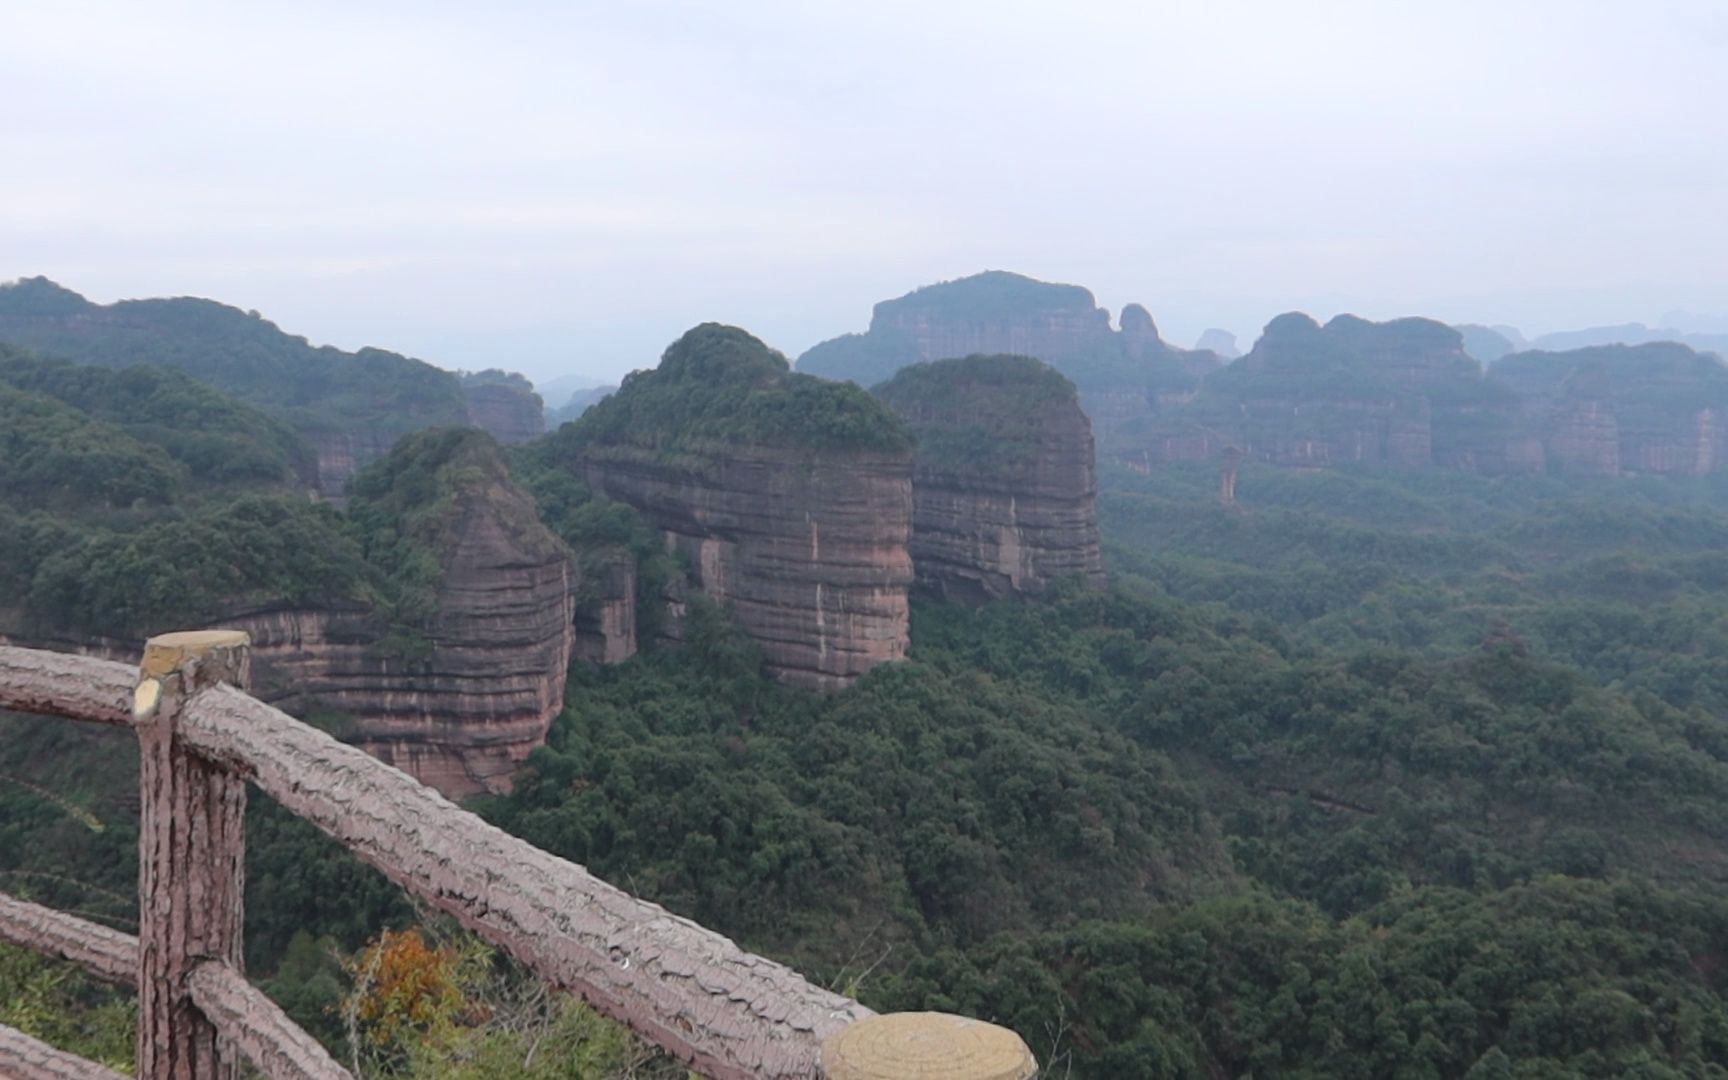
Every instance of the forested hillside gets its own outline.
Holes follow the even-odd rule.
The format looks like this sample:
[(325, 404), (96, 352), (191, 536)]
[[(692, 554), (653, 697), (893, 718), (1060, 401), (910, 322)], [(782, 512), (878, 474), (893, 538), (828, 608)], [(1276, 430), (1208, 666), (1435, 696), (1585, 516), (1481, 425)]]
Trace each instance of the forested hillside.
[[(713, 606), (694, 606), (687, 643), (608, 668), (573, 667), (564, 712), (512, 795), (481, 804), (507, 829), (885, 1008), (948, 1008), (1012, 1024), (1062, 1076), (1718, 1076), (1728, 1055), (1728, 803), (1728, 745), (1723, 666), (1728, 496), (1708, 479), (1578, 480), (1292, 471), (1249, 465), (1238, 480), (1239, 510), (1217, 507), (1211, 470), (1107, 475), (1101, 510), (1112, 584), (971, 610), (925, 601), (914, 608), (912, 654), (829, 697), (782, 687), (763, 677), (761, 653)], [(124, 761), (93, 783), (90, 737), (12, 720), (2, 741), (0, 880), (11, 890), (119, 917), (128, 891)], [(257, 971), (327, 1038), (342, 1039), (325, 1012), (347, 985), (310, 940), (351, 951), (408, 916), (388, 887), (267, 806), (254, 812), (249, 939)], [(605, 517), (546, 494), (596, 536)]]
[(423, 362), (374, 348), (351, 354), (329, 347), (315, 347), (257, 315), (213, 301), (188, 297), (128, 301), (102, 306), (42, 277), (0, 287), (0, 341), (88, 364), (122, 369), (140, 363), (173, 368), (242, 399), (269, 408), (308, 430), (365, 423), (398, 433), (437, 423), (462, 423), (466, 417), (459, 378)]

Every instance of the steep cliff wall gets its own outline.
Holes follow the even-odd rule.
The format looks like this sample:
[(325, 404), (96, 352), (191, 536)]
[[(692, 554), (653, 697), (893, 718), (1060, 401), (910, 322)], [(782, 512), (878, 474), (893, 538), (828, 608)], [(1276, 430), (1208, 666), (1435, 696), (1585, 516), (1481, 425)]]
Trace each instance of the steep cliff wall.
[(463, 375), (462, 382), (469, 423), (488, 432), (502, 445), (516, 445), (540, 436), (545, 430), (545, 405), (528, 380), (517, 374), (493, 370)]
[(386, 455), (400, 436), (391, 432), (374, 429), (340, 429), (319, 428), (303, 431), (302, 436), (315, 454), (316, 468), (313, 488), (320, 497), (330, 499), (340, 506), (345, 499), (348, 482), (362, 467)]
[(1096, 482), (1092, 431), (1071, 383), (1052, 368), (1027, 357), (975, 356), (910, 366), (875, 391), (907, 423), (918, 443), (913, 474), (912, 561), (919, 585), (947, 598), (968, 602), (1041, 593), (1053, 579), (1076, 574), (1097, 585), (1103, 579), (1096, 510)]
[(1122, 310), (1120, 332), (1112, 329), (1110, 316), (1083, 287), (1042, 282), (1011, 273), (992, 271), (919, 289), (900, 298), (875, 304), (869, 330), (820, 343), (798, 359), (798, 370), (872, 387), (912, 363), (980, 354), (1013, 354), (1044, 360), (1075, 383), (1099, 442), (1108, 442), (1121, 424), (1154, 413), (1160, 405), (1185, 400), (1220, 362), (1212, 352), (1179, 350), (1163, 342), (1146, 308), (1133, 303)]
[(561, 706), (566, 669), (575, 649), (575, 605), (578, 583), (574, 553), (542, 524), (532, 500), (514, 485), (492, 438), (473, 428), (427, 430), (407, 437), (379, 464), (355, 480), (351, 511), (371, 553), (387, 552), (393, 591), (391, 630), (354, 661), (357, 686), (323, 696), (324, 704), (354, 716), (350, 740), (443, 790), (459, 794), (507, 788), (511, 772), (542, 739)]
[(553, 436), (564, 463), (597, 492), (635, 508), (686, 562), (696, 588), (730, 606), (739, 625), (761, 643), (770, 672), (788, 683), (825, 689), (843, 686), (879, 663), (903, 658), (907, 642), (911, 495), (911, 441), (891, 412), (859, 390), (791, 373), (784, 359), (741, 330), (709, 324), (691, 331), (668, 349), (658, 370), (636, 373), (614, 394)]
[(1495, 365), (1494, 378), (1511, 388), (1541, 439), (1551, 467), (1559, 472), (1599, 475), (1630, 473), (1703, 475), (1724, 469), (1724, 417), (1728, 405), (1728, 370), (1717, 356), (1671, 342), (1632, 346), (1610, 345), (1559, 352), (1530, 351), (1507, 356)]
[(1195, 398), (1125, 428), (1114, 449), (1121, 460), (1145, 469), (1164, 461), (1214, 457), (1228, 446), (1238, 447), (1249, 458), (1283, 466), (1310, 467), (1361, 465), (1408, 469), (1436, 465), (1495, 473), (1539, 468), (1541, 464), (1513, 394), (1484, 379), (1480, 365), (1465, 354), (1457, 331), (1425, 319), (1402, 319), (1379, 324), (1342, 314), (1323, 326), (1302, 313), (1289, 313), (1273, 319), (1248, 355), (1206, 376)]

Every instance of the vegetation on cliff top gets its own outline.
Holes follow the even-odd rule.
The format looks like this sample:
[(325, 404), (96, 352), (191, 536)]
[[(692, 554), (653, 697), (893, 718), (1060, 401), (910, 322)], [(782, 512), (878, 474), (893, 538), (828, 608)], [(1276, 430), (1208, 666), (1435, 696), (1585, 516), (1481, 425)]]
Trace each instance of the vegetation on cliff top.
[(1093, 293), (1081, 286), (1044, 282), (1012, 272), (991, 270), (953, 280), (923, 286), (899, 298), (876, 304), (873, 323), (889, 316), (910, 312), (931, 312), (943, 317), (965, 321), (1020, 318), (1028, 314), (1055, 311), (1076, 311), (1089, 314), (1097, 308)]
[(1076, 422), (1081, 419), (1075, 386), (1055, 368), (1028, 356), (975, 356), (921, 363), (902, 368), (895, 377), (871, 390), (905, 421), (916, 439), (918, 466), (943, 471), (967, 469), (991, 471), (1033, 463), (1041, 447), (1041, 429), (1050, 410), (1065, 408)]
[(382, 609), (391, 629), (382, 645), (413, 656), (425, 653), (424, 633), (437, 613), (437, 593), (456, 549), (466, 536), (474, 514), (483, 512), (500, 525), (520, 550), (544, 558), (570, 554), (538, 517), (534, 503), (513, 481), (502, 450), (488, 433), (472, 427), (428, 428), (403, 437), (388, 453), (352, 477), (347, 519), (366, 559), (381, 571), (388, 586), (382, 593)]
[(1561, 352), (1525, 351), (1506, 356), (1494, 366), (1494, 376), (1527, 394), (1545, 397), (1606, 398), (1621, 418), (1640, 416), (1660, 424), (1663, 418), (1707, 408), (1728, 408), (1728, 366), (1715, 354), (1698, 352), (1683, 344), (1662, 342), (1639, 345), (1602, 345)]
[(174, 368), (275, 414), (300, 431), (364, 428), (396, 433), (438, 423), (463, 423), (467, 409), (458, 376), (417, 360), (370, 347), (351, 354), (328, 346), (314, 348), (302, 337), (288, 335), (262, 317), (209, 300), (186, 298), (123, 301), (99, 306), (43, 277), (0, 286), (0, 340), (85, 364), (122, 368), (142, 363)]
[(911, 449), (911, 439), (897, 416), (862, 389), (791, 371), (786, 358), (741, 329), (710, 323), (693, 328), (668, 348), (656, 370), (632, 372), (615, 392), (552, 436), (558, 446), (572, 452), (595, 452), (610, 447), (632, 447), (669, 455), (702, 453), (718, 448), (755, 446), (829, 451), (903, 451)]
[[(39, 357), (0, 344), (0, 385), (57, 400), (104, 424), (117, 427), (133, 439), (163, 449), (201, 489), (217, 485), (243, 486), (249, 489), (304, 485), (314, 471), (309, 449), (289, 429), (263, 413), (174, 369), (142, 365), (117, 370)], [(113, 450), (120, 454), (129, 440), (121, 439)], [(110, 432), (103, 438), (115, 442)]]

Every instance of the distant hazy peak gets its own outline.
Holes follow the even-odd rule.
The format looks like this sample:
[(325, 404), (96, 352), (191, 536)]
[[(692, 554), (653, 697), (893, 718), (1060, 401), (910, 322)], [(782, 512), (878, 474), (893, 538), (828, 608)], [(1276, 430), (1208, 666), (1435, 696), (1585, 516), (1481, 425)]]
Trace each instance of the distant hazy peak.
[(79, 294), (43, 276), (35, 276), (0, 285), (0, 314), (55, 316), (77, 314), (96, 306)]
[(1098, 307), (1091, 291), (1081, 286), (1045, 282), (1007, 271), (991, 270), (966, 277), (924, 286), (896, 299), (875, 304), (873, 322), (917, 311), (935, 311), (952, 318), (990, 319), (1039, 311), (1092, 311)]
[(1220, 328), (1208, 328), (1200, 336), (1196, 343), (1195, 349), (1208, 350), (1227, 360), (1235, 359), (1242, 354), (1235, 334)]

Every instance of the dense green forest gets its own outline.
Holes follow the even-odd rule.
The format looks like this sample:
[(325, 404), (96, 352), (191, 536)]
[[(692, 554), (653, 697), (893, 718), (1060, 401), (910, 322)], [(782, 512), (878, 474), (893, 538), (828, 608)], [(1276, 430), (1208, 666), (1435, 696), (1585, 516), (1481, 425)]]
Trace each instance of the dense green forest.
[(563, 426), (551, 438), (570, 451), (598, 452), (603, 447), (633, 447), (668, 455), (691, 454), (718, 443), (841, 449), (910, 450), (911, 440), (895, 416), (861, 388), (791, 371), (788, 360), (742, 329), (711, 323), (695, 327), (669, 346), (656, 369), (632, 372), (617, 391), (588, 409), (578, 423)]
[(187, 297), (125, 301), (103, 306), (40, 276), (0, 286), (0, 342), (99, 367), (126, 368), (141, 364), (174, 369), (271, 413), (301, 432), (364, 428), (399, 433), (437, 424), (464, 423), (467, 415), (460, 377), (418, 360), (370, 347), (351, 354), (328, 346), (314, 347), (302, 337), (290, 335), (259, 315), (208, 300)]
[[(995, 1019), (1022, 1032), (1056, 1077), (1667, 1077), (1728, 1075), (1728, 718), (1728, 488), (1718, 479), (1479, 477), (1462, 474), (1283, 470), (1243, 467), (1234, 509), (1217, 505), (1212, 467), (1104, 475), (1100, 511), (1113, 579), (1106, 589), (1058, 588), (1046, 601), (968, 608), (918, 601), (910, 656), (829, 697), (777, 687), (722, 608), (693, 603), (685, 643), (607, 669), (574, 668), (564, 711), (512, 794), (476, 803), (504, 827), (884, 1009), (941, 1008)], [(537, 1014), (540, 1029), (595, 1051), (587, 1072), (512, 1072), (521, 1052), (451, 1019), (466, 994), (511, 1000), (507, 968), (431, 922), (426, 949), (378, 933), (425, 923), (391, 887), (264, 799), (249, 814), (248, 950), (253, 971), (298, 1019), (346, 1054), (361, 1035), (369, 1071), (434, 1075), (451, 1062), (489, 1061), (490, 1075), (608, 1075), (640, 1051), (583, 1012)], [(123, 736), (0, 717), (0, 888), (130, 928), (133, 765)], [(312, 507), (299, 527), (324, 531), (264, 553), (285, 574), (390, 589), (382, 552), (434, 542), (416, 517), (451, 495), (474, 436), (428, 432), (361, 479), (350, 514)], [(119, 509), (97, 492), (79, 511), (0, 516), (0, 544), (83, 551), (54, 537), (55, 521), (135, 539), (28, 587), (64, 587), (44, 602), (108, 611), (121, 597), (75, 590), (154, 528), (286, 512), (280, 498)], [(562, 470), (552, 437), (509, 457), (551, 529), (593, 559), (655, 553), (655, 536)], [(24, 957), (0, 952), (0, 1001), (24, 1002), (2, 1015), (114, 1061), (124, 1004)], [(452, 987), (440, 1008), (361, 1033), (343, 1021), (358, 958), (389, 947), (417, 956)], [(120, 431), (169, 477), (189, 467), (172, 449)], [(66, 404), (32, 392), (32, 417)]]

